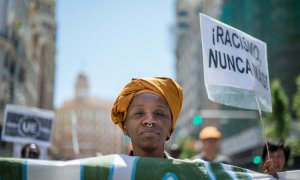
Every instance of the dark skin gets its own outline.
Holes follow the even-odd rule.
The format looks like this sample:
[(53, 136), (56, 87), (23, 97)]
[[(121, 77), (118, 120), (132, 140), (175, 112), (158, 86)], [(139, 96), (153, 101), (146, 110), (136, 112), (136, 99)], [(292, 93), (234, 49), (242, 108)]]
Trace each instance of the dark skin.
[[(126, 117), (124, 123), (124, 134), (129, 136), (131, 138), (133, 149), (133, 155), (143, 157), (151, 157), (164, 158), (164, 145), (165, 141), (169, 138), (171, 134), (172, 124), (172, 115), (169, 107), (165, 100), (159, 96), (155, 94), (149, 93), (143, 93), (135, 96), (132, 101), (128, 108)], [(148, 125), (152, 124), (152, 127), (147, 127), (147, 123)]]
[[(271, 160), (272, 158), (272, 164), (271, 162), (272, 168), (273, 170), (277, 172), (284, 171), (284, 166), (285, 168), (286, 161), (284, 153), (284, 150), (283, 149), (279, 149), (275, 151), (270, 151), (269, 154)], [(264, 161), (266, 162), (268, 160), (267, 157), (266, 157)]]
[(279, 149), (277, 150), (272, 152), (270, 151), (269, 153), (270, 159), (267, 159), (267, 158), (263, 161), (265, 162), (263, 168), (264, 173), (273, 175), (274, 177), (278, 179), (278, 175), (277, 172), (284, 171), (284, 166), (285, 168), (286, 161), (283, 149)]
[(272, 159), (269, 159), (268, 161), (267, 159), (263, 166), (263, 171), (265, 174), (269, 174), (278, 179), (279, 178), (277, 173), (273, 168), (273, 163)]

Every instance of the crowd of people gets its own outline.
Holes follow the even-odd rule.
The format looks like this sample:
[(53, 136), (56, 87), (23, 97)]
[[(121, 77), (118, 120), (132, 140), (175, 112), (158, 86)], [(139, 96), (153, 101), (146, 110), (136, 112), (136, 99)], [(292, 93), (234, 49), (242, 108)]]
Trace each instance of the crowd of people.
[[(148, 157), (165, 158), (172, 158), (166, 153), (164, 148), (165, 143), (171, 136), (175, 126), (178, 116), (180, 112), (183, 100), (183, 94), (182, 89), (174, 80), (167, 78), (138, 78), (134, 79), (126, 85), (115, 100), (112, 110), (112, 121), (120, 127), (124, 133), (126, 135), (130, 137), (132, 142), (132, 149), (129, 155), (134, 156)], [(199, 158), (207, 161), (211, 161), (223, 163), (231, 163), (231, 159), (219, 153), (222, 134), (216, 127), (210, 126), (202, 129), (202, 130), (199, 134), (199, 138), (202, 143), (202, 151), (190, 159), (195, 159)], [(283, 171), (286, 166), (290, 152), (289, 148), (283, 144), (268, 142), (268, 147), (264, 147), (263, 157), (264, 161), (263, 172), (277, 177), (276, 172)], [(270, 154), (266, 156), (268, 148)]]
[[(112, 121), (120, 127), (124, 134), (131, 138), (132, 148), (128, 155), (133, 156), (173, 159), (172, 155), (177, 157), (181, 149), (177, 146), (171, 147), (171, 155), (165, 151), (165, 142), (169, 140), (175, 127), (177, 119), (181, 109), (183, 101), (183, 91), (178, 83), (169, 78), (159, 77), (151, 77), (149, 78), (134, 78), (124, 87), (117, 97), (112, 108), (111, 113)], [(202, 128), (199, 134), (199, 139), (202, 144), (202, 149), (200, 153), (190, 159), (202, 159), (206, 161), (210, 161), (229, 164), (233, 161), (228, 157), (220, 154), (220, 147), (222, 134), (218, 128), (213, 126), (209, 126)], [(283, 141), (279, 141), (273, 142), (271, 141), (264, 147), (262, 156), (264, 161), (263, 172), (270, 174), (276, 177), (276, 172), (284, 171), (290, 154), (290, 148), (284, 145)], [(34, 144), (26, 144), (22, 149), (21, 158), (39, 158), (40, 151), (38, 146)]]

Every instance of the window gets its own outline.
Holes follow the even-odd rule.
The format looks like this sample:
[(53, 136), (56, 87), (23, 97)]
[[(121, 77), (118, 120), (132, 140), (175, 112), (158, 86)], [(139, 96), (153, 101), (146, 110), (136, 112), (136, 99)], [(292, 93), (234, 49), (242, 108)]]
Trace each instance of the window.
[(19, 82), (23, 83), (25, 80), (25, 71), (22, 67), (19, 71), (18, 77), (19, 81)]
[(178, 25), (180, 29), (189, 29), (190, 25), (188, 23), (184, 22), (180, 22)]
[(11, 75), (13, 75), (15, 71), (16, 65), (15, 67), (15, 62), (12, 62), (10, 65), (10, 71)]
[(178, 12), (178, 16), (183, 17), (188, 17), (189, 16), (188, 12), (184, 10), (181, 10)]
[(7, 53), (5, 53), (4, 60), (4, 67), (7, 67), (5, 68), (9, 67), (9, 54)]

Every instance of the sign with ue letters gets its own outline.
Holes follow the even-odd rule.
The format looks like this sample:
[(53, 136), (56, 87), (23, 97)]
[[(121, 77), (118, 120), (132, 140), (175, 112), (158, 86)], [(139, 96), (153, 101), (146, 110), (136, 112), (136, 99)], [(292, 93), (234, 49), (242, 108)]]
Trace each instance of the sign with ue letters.
[(203, 56), (204, 76), (205, 84), (208, 96), (209, 99), (218, 103), (241, 108), (252, 109), (259, 109), (258, 104), (262, 111), (272, 111), (271, 95), (270, 90), (266, 43), (263, 42), (239, 30), (229, 26), (205, 15), (200, 13), (200, 24), (202, 43)]
[(2, 140), (17, 143), (35, 143), (42, 146), (46, 146), (46, 147), (51, 145), (53, 124), (55, 115), (53, 111), (43, 110), (37, 108), (33, 108), (25, 107), (14, 105), (7, 105), (5, 109), (4, 118), (4, 122), (2, 134)]

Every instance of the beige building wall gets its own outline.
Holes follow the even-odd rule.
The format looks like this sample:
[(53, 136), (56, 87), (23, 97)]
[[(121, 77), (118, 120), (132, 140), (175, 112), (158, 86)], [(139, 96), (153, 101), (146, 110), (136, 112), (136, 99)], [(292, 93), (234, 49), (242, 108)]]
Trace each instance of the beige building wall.
[(31, 37), (28, 41), (28, 54), (30, 61), (29, 66), (33, 70), (27, 73), (32, 73), (30, 78), (34, 79), (33, 88), (36, 89), (38, 96), (35, 100), (36, 100), (36, 106), (40, 108), (47, 109), (53, 109), (55, 70), (56, 36), (56, 24), (55, 15), (56, 5), (54, 0), (32, 0), (28, 7), (30, 16), (29, 23), (29, 27), (28, 36)]
[(100, 155), (105, 155), (109, 154), (122, 153), (124, 152), (123, 141), (123, 134), (119, 127), (112, 122), (110, 113), (113, 102), (89, 96), (88, 91), (88, 85), (86, 76), (84, 74), (80, 74), (76, 84), (76, 97), (73, 99), (65, 102), (56, 112), (56, 116), (54, 134), (54, 139), (53, 139), (55, 155), (57, 158), (70, 159), (90, 157)]

